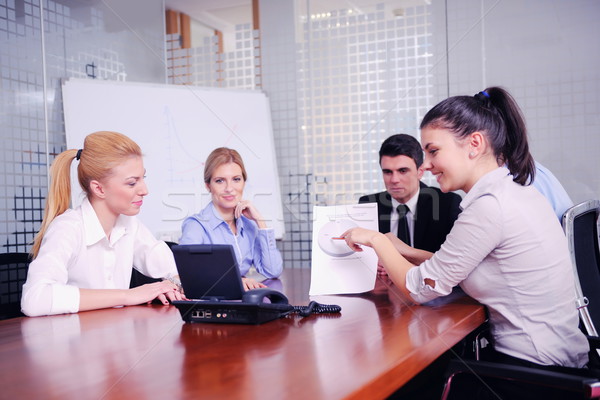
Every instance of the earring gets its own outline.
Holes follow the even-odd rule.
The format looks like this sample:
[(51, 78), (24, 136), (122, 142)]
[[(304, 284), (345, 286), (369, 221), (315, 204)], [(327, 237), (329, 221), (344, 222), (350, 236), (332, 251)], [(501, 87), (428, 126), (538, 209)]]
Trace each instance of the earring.
[(470, 159), (471, 158), (475, 157), (475, 153), (471, 151), (469, 154)]

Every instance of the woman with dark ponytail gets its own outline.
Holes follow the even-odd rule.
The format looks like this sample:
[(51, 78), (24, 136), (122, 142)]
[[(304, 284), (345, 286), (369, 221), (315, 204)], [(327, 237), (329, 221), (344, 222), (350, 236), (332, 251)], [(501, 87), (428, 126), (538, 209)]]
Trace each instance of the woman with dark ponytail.
[[(22, 311), (29, 316), (34, 316), (67, 313), (118, 306), (146, 303), (156, 298), (164, 304), (183, 297), (173, 280), (178, 280), (174, 257), (165, 242), (157, 240), (136, 217), (148, 192), (144, 179), (145, 173), (141, 150), (137, 144), (126, 136), (115, 132), (97, 132), (86, 136), (83, 148), (66, 150), (57, 156), (50, 169), (51, 180), (41, 227), (35, 238), (31, 253), (33, 260), (30, 264), (21, 302)], [(75, 209), (69, 209), (71, 195), (70, 170), (74, 160), (77, 164), (78, 181), (85, 195), (83, 203)], [(132, 267), (151, 277), (169, 279), (129, 289)]]
[(421, 143), (425, 153), (424, 168), (434, 174), (443, 192), (462, 190), (467, 193), (461, 203), (462, 211), (439, 251), (431, 253), (409, 247), (398, 239), (377, 232), (356, 228), (344, 233), (347, 245), (359, 252), (362, 244), (374, 248), (389, 276), (410, 301), (424, 303), (436, 297), (449, 294), (454, 286), (460, 285), (467, 294), (488, 307), (495, 358), (519, 364), (537, 366), (583, 367), (587, 364), (589, 347), (586, 339), (579, 329), (575, 298), (574, 280), (566, 239), (550, 205), (536, 189), (529, 185), (534, 179), (535, 165), (529, 149), (523, 116), (513, 98), (503, 88), (491, 87), (473, 96), (455, 96), (442, 101), (426, 114), (421, 124)]

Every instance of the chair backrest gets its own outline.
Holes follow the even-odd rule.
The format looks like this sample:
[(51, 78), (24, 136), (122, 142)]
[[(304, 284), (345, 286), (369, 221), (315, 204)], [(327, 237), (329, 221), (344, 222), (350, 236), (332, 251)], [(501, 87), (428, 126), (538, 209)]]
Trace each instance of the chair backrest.
[(567, 210), (563, 216), (562, 224), (567, 238), (576, 280), (576, 286), (578, 301), (577, 306), (580, 312), (581, 321), (586, 333), (591, 336), (599, 336), (595, 326), (600, 326), (600, 258), (598, 228), (598, 219), (600, 212), (600, 200), (590, 200), (585, 202), (578, 204)]
[(170, 241), (165, 241), (165, 243), (169, 246), (167, 247), (171, 248), (176, 245), (178, 244), (178, 243)]
[[(163, 279), (153, 278), (149, 277), (145, 275), (133, 268), (132, 270), (132, 274), (130, 282), (130, 288), (134, 288), (142, 285), (161, 281)], [(175, 245), (177, 245), (177, 243), (170, 241), (164, 241), (170, 249)]]
[(22, 287), (26, 280), (27, 276), (27, 272), (30, 260), (28, 253), (2, 253), (0, 256), (0, 319), (12, 318), (22, 316), (20, 304), (21, 299)]

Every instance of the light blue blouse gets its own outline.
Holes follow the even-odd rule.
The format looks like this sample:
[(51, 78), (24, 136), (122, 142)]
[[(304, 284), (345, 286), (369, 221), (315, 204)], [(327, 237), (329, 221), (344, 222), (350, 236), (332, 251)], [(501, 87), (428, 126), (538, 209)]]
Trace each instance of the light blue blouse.
[(536, 174), (532, 184), (537, 190), (545, 196), (552, 206), (560, 222), (562, 222), (562, 216), (569, 208), (573, 206), (573, 202), (564, 188), (558, 180), (549, 170), (536, 161)]
[(236, 254), (242, 276), (246, 275), (253, 264), (258, 272), (268, 278), (276, 278), (281, 274), (283, 265), (282, 258), (276, 246), (274, 228), (259, 229), (255, 222), (243, 216), (237, 219), (236, 223), (238, 235), (234, 235), (229, 226), (222, 218), (211, 202), (200, 212), (185, 219), (182, 225), (182, 235), (178, 244), (228, 244), (232, 245)]

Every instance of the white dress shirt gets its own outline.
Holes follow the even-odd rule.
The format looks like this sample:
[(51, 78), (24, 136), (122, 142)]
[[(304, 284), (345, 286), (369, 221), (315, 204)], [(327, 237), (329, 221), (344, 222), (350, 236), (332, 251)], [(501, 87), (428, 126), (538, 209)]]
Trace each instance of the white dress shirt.
[[(432, 258), (409, 270), (406, 280), (407, 287), (416, 301), (425, 302), (437, 296), (449, 294), (453, 287), (459, 284), (467, 294), (487, 306), (495, 349), (506, 354), (540, 364), (582, 367), (587, 363), (589, 346), (585, 337), (578, 327), (578, 316), (575, 299), (574, 277), (565, 236), (550, 205), (534, 187), (516, 184), (504, 166), (483, 176), (473, 187), (461, 202), (462, 211), (442, 247)], [(426, 278), (435, 280), (435, 289), (424, 283)]]
[(85, 199), (80, 207), (68, 210), (54, 219), (49, 226), (44, 236), (38, 256), (30, 263), (26, 282), (23, 287), (21, 306), (25, 315), (34, 316), (78, 312), (80, 300), (79, 289), (128, 289), (133, 267), (148, 276), (159, 278), (172, 276), (177, 274), (174, 258), (171, 251), (165, 243), (154, 238), (150, 231), (135, 217), (120, 215), (108, 239), (89, 201)]

